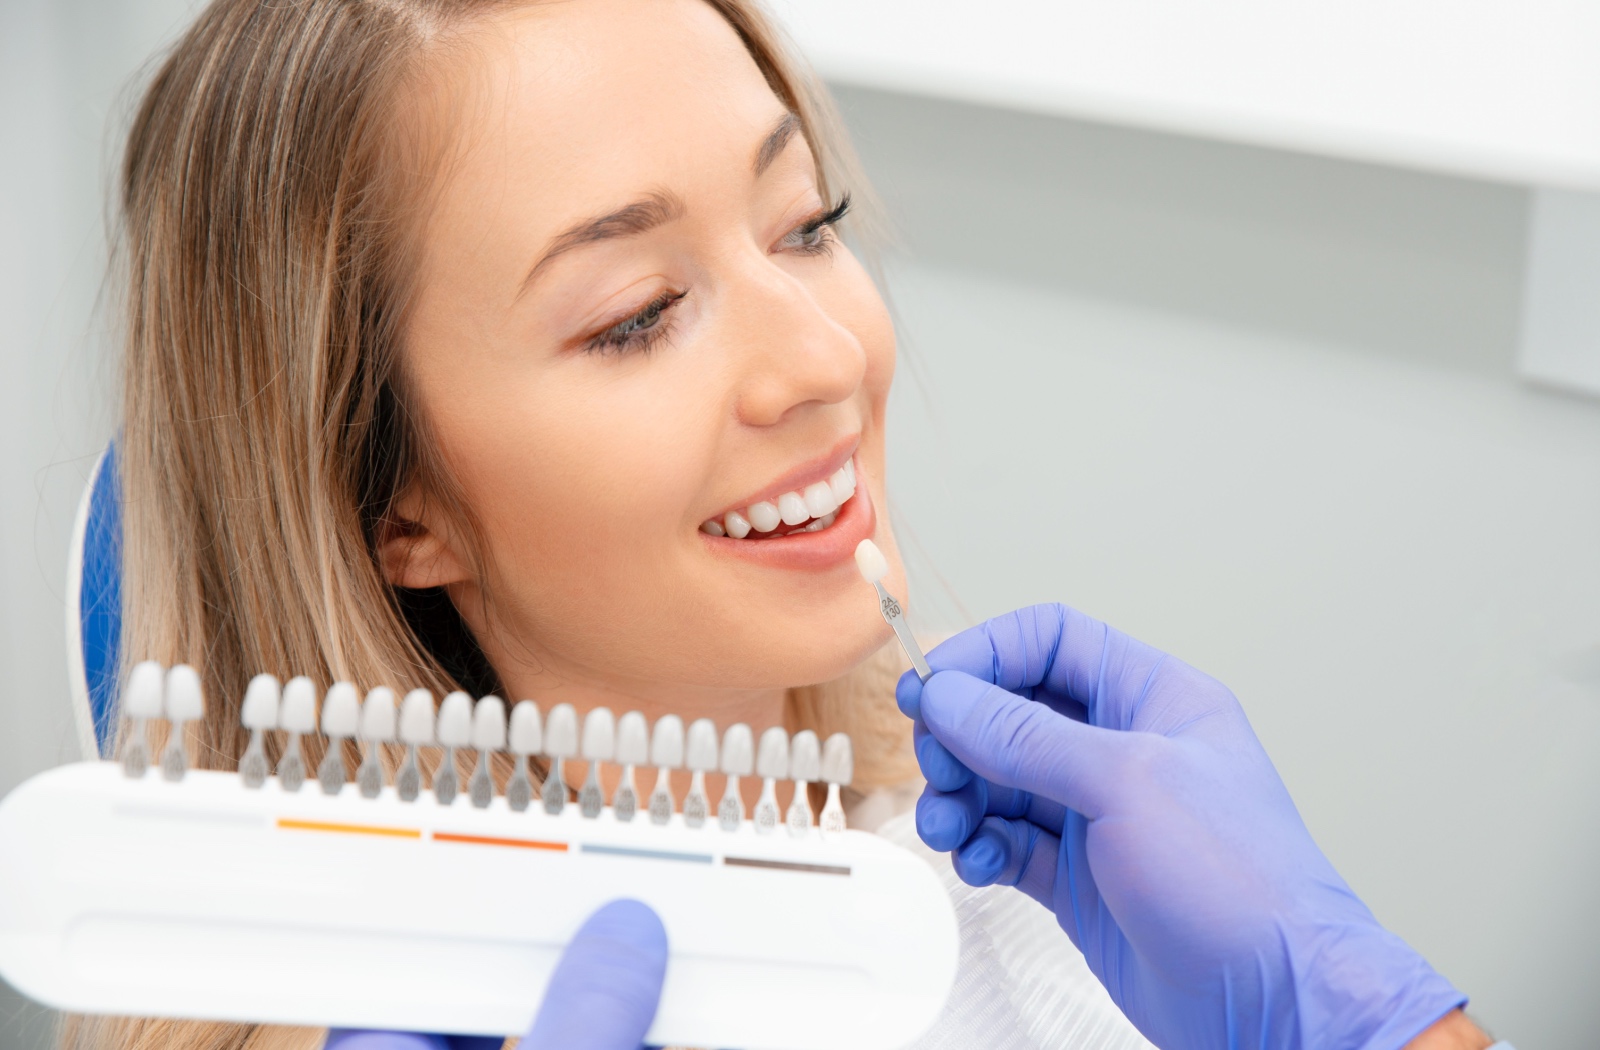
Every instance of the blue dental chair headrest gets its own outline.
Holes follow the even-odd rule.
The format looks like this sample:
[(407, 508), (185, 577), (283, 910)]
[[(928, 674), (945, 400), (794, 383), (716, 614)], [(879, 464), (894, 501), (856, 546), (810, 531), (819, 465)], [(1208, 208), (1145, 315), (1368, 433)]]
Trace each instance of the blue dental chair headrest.
[(93, 470), (78, 509), (69, 554), (66, 615), (73, 712), (85, 758), (109, 757), (116, 730), (121, 627), (122, 539), (121, 492), (115, 441), (110, 443)]

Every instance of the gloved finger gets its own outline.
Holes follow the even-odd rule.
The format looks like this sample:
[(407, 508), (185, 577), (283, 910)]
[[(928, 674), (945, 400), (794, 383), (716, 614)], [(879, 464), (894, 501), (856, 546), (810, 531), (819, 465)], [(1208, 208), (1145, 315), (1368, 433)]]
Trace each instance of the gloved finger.
[(656, 914), (645, 904), (631, 900), (617, 900), (602, 907), (587, 920), (564, 951), (551, 978), (541, 1008), (520, 1048), (533, 1050), (638, 1050), (655, 1016), (665, 973), (668, 951), (665, 930)]
[(1042, 704), (1027, 700), (959, 671), (937, 672), (924, 687), (921, 707), (926, 728), (966, 767), (994, 784), (1020, 789), (1055, 801), (1094, 819), (1103, 813), (1111, 793), (1119, 788), (1117, 774), (1129, 734), (1102, 729), (1057, 714)]
[(952, 855), (953, 866), (961, 879), (972, 886), (1003, 885), (1014, 886), (1047, 907), (1053, 907), (1054, 886), (1061, 839), (1027, 821), (987, 817), (969, 841)]
[[(324, 1050), (454, 1050), (447, 1036), (434, 1034), (368, 1030), (330, 1029), (323, 1044)], [(503, 1045), (504, 1039), (493, 1039), (494, 1046)]]
[(914, 670), (908, 670), (898, 680), (896, 686), (896, 701), (900, 711), (909, 718), (915, 719), (919, 718), (919, 708), (922, 685), (922, 681)]
[(918, 721), (913, 725), (914, 749), (920, 769), (929, 784), (942, 791), (954, 791), (972, 781), (973, 773), (955, 758), (928, 730), (922, 722)]
[(976, 777), (970, 783), (953, 792), (942, 792), (926, 786), (916, 805), (916, 826), (920, 837), (931, 848), (944, 853), (956, 849), (975, 831), (986, 816), (1026, 820), (1056, 834), (1064, 827), (1067, 809), (1054, 800), (987, 781)]

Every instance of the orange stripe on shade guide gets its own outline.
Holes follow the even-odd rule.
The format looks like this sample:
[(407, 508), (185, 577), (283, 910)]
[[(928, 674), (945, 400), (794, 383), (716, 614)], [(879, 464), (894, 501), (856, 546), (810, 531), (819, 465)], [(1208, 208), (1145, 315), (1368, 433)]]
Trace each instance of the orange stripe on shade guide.
[(420, 829), (336, 823), (279, 818), (276, 826), (285, 829), (302, 830), (416, 839), (423, 837)]
[(432, 836), (435, 841), (557, 851), (569, 851), (569, 843), (536, 840), (490, 837), (442, 832), (435, 831)]

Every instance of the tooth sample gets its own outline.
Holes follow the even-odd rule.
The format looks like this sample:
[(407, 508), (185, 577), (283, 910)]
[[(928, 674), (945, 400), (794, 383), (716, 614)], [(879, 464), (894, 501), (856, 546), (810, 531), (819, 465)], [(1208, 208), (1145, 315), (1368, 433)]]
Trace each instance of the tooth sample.
[(751, 526), (758, 532), (770, 532), (776, 529), (783, 520), (783, 516), (776, 505), (768, 501), (762, 501), (748, 506), (746, 513)]
[(337, 795), (348, 779), (343, 754), (343, 741), (357, 734), (360, 711), (360, 701), (354, 685), (348, 682), (335, 682), (329, 689), (323, 700), (321, 719), (322, 734), (328, 738), (326, 750), (317, 771), (317, 776), (324, 794)]
[(615, 719), (610, 709), (602, 706), (589, 711), (584, 721), (581, 753), (588, 765), (588, 773), (579, 795), (580, 814), (588, 819), (598, 818), (604, 807), (604, 798), (600, 780), (601, 763), (612, 760), (615, 752)]
[(791, 526), (798, 525), (808, 519), (811, 515), (804, 500), (798, 493), (788, 492), (779, 497), (778, 508), (783, 523)]
[(649, 761), (649, 728), (643, 714), (637, 711), (625, 713), (618, 721), (615, 760), (622, 768), (620, 783), (611, 803), (617, 821), (630, 822), (638, 811), (638, 797), (634, 776), (635, 767)]
[(379, 686), (369, 691), (362, 705), (358, 736), (364, 746), (363, 760), (358, 769), (356, 779), (361, 795), (369, 799), (378, 797), (383, 788), (384, 778), (379, 753), (381, 743), (393, 741), (396, 733), (396, 710), (394, 692), (386, 686)]
[(472, 738), (472, 700), (466, 692), (454, 691), (447, 695), (441, 703), (436, 728), (437, 741), (444, 749), (444, 754), (434, 778), (434, 791), (440, 805), (450, 805), (459, 791), (460, 786), (456, 763), (456, 750), (470, 745)]
[(756, 831), (763, 834), (775, 831), (779, 820), (779, 810), (775, 795), (775, 781), (789, 777), (790, 755), (790, 744), (787, 732), (781, 727), (769, 727), (761, 736), (757, 753), (756, 773), (763, 778), (763, 788), (753, 816)]
[(741, 722), (728, 727), (722, 742), (721, 771), (726, 775), (726, 784), (723, 797), (719, 805), (718, 818), (721, 829), (727, 832), (737, 831), (744, 820), (744, 808), (739, 789), (739, 777), (750, 775), (753, 771), (754, 746), (751, 728)]
[(853, 489), (848, 480), (842, 467), (829, 478), (827, 483), (834, 498), (836, 504), (841, 506), (853, 493)]
[(686, 750), (686, 765), (692, 771), (691, 786), (685, 799), (683, 812), (685, 824), (690, 827), (698, 827), (704, 824), (710, 809), (705, 789), (704, 773), (717, 767), (718, 742), (715, 726), (709, 718), (698, 719), (689, 726)]
[(684, 727), (680, 716), (669, 714), (660, 718), (654, 725), (650, 749), (650, 764), (658, 769), (656, 783), (649, 801), (650, 820), (654, 825), (665, 825), (670, 821), (675, 805), (670, 784), (670, 771), (681, 767), (684, 759)]
[(802, 730), (793, 737), (790, 749), (789, 776), (794, 780), (794, 796), (786, 815), (786, 825), (791, 836), (804, 836), (812, 826), (813, 814), (810, 806), (808, 787), (809, 783), (820, 779), (820, 746), (816, 734), (810, 730)]
[(203, 710), (202, 688), (197, 672), (189, 665), (181, 664), (171, 668), (166, 674), (165, 687), (165, 716), (169, 724), (169, 737), (162, 756), (162, 770), (164, 778), (170, 781), (181, 781), (187, 769), (187, 758), (184, 741), (186, 723), (202, 718)]
[(162, 714), (164, 683), (164, 670), (157, 661), (144, 661), (132, 668), (128, 680), (123, 707), (132, 724), (123, 747), (123, 771), (129, 777), (136, 778), (143, 777), (149, 765), (149, 749), (146, 724), (149, 719), (160, 718)]
[(750, 521), (736, 511), (731, 511), (725, 515), (724, 520), (725, 530), (727, 535), (737, 539), (743, 539), (750, 533), (752, 526)]
[(421, 774), (418, 755), (418, 748), (434, 744), (435, 711), (433, 697), (430, 690), (419, 688), (406, 693), (401, 705), (399, 732), (400, 740), (407, 745), (407, 755), (396, 775), (396, 791), (399, 798), (407, 802), (415, 801), (421, 793)]
[(490, 758), (493, 752), (504, 750), (506, 746), (506, 719), (504, 703), (498, 696), (489, 695), (480, 698), (473, 710), (472, 745), (478, 752), (478, 763), (469, 783), (469, 796), (474, 807), (482, 809), (490, 805), (494, 796), (494, 784), (490, 766)]
[(559, 815), (567, 803), (567, 789), (562, 768), (563, 760), (577, 756), (578, 750), (578, 721), (575, 708), (568, 702), (553, 707), (547, 717), (545, 728), (544, 751), (551, 761), (542, 792), (542, 803), (547, 814)]
[(254, 676), (247, 687), (241, 709), (241, 722), (251, 733), (250, 742), (238, 765), (241, 779), (246, 788), (261, 788), (270, 770), (264, 749), (265, 733), (277, 727), (281, 687), (276, 676), (264, 673)]
[(806, 488), (803, 495), (804, 501), (810, 517), (820, 518), (835, 511), (840, 503), (834, 496), (828, 482), (816, 482)]
[(277, 772), (281, 787), (286, 791), (297, 792), (306, 778), (306, 767), (301, 751), (301, 736), (316, 731), (316, 689), (311, 679), (305, 676), (297, 676), (284, 685), (279, 716), (279, 726), (288, 734), (285, 750), (280, 759)]
[(515, 770), (506, 787), (507, 805), (515, 812), (525, 812), (532, 799), (532, 783), (527, 770), (529, 756), (539, 753), (542, 748), (542, 729), (538, 708), (532, 701), (524, 700), (517, 703), (511, 711), (509, 733), (509, 749), (515, 757)]
[(701, 525), (701, 531), (705, 532), (711, 535), (720, 537), (725, 535), (725, 530), (722, 524), (715, 519), (709, 519)]
[(845, 816), (840, 799), (840, 788), (849, 784), (853, 777), (853, 750), (850, 738), (842, 733), (835, 733), (829, 737), (823, 746), (821, 765), (822, 779), (829, 783), (827, 800), (821, 815), (820, 825), (824, 835), (845, 831)]

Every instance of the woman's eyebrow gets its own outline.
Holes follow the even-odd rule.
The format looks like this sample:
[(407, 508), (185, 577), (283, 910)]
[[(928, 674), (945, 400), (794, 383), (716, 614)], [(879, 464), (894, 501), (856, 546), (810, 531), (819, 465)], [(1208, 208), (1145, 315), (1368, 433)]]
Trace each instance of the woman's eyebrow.
[(787, 145), (795, 133), (801, 129), (801, 123), (798, 116), (792, 112), (787, 112), (763, 141), (756, 155), (753, 165), (754, 174), (759, 176), (772, 164)]
[(639, 235), (681, 217), (686, 209), (681, 199), (668, 191), (655, 191), (640, 199), (608, 213), (578, 222), (554, 237), (524, 279), (517, 293), (519, 299), (545, 266), (562, 254), (582, 246), (601, 241)]

